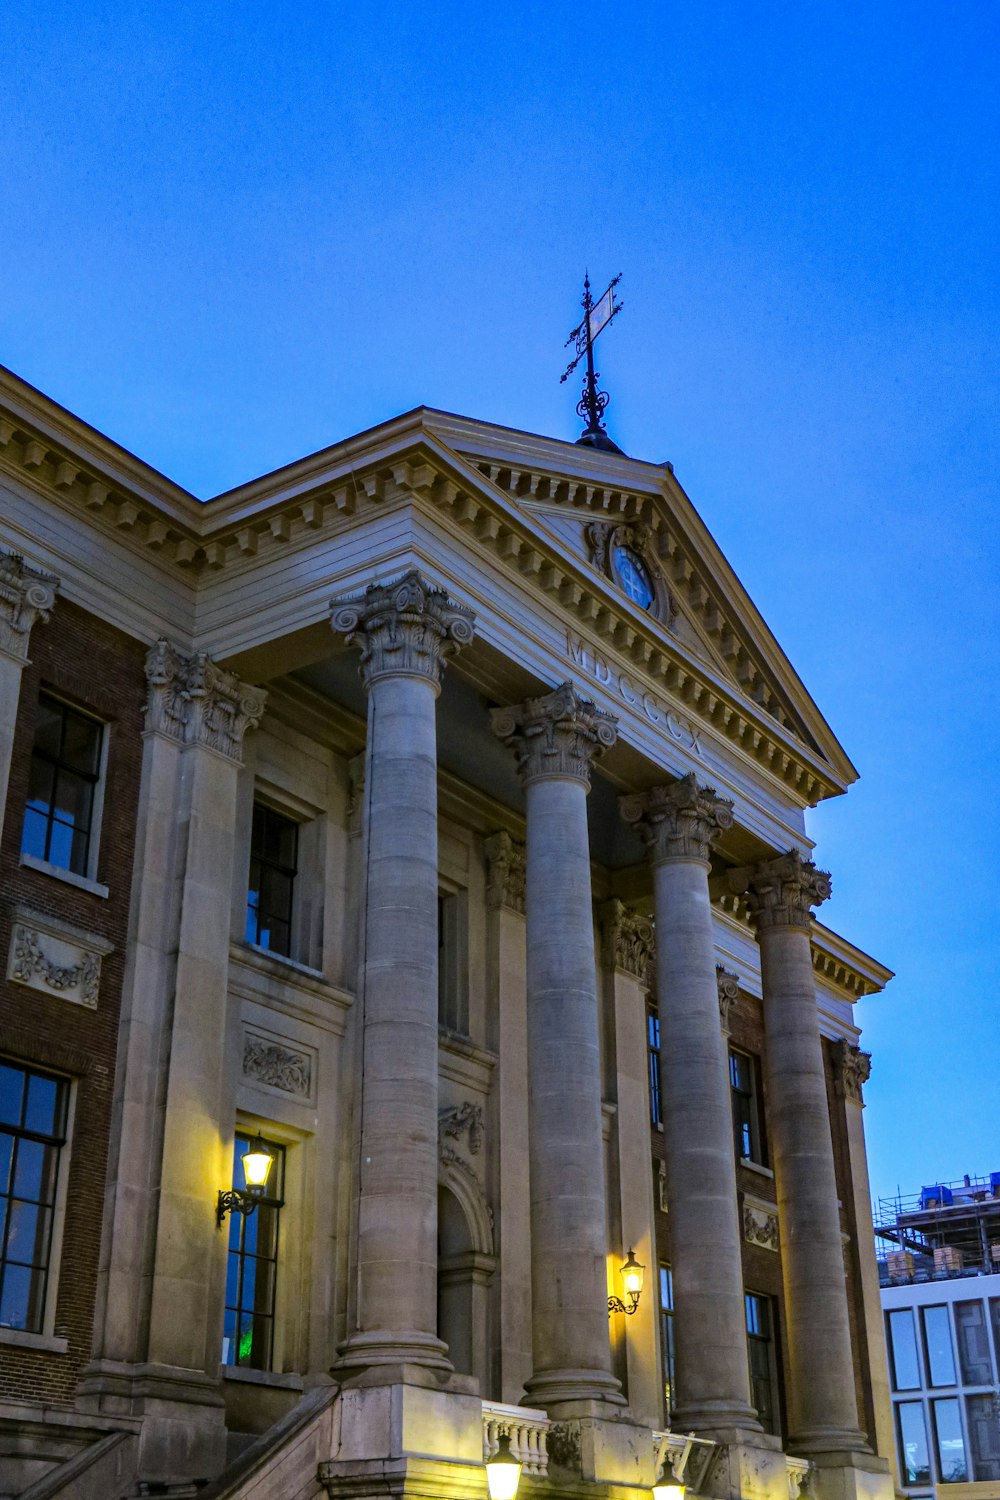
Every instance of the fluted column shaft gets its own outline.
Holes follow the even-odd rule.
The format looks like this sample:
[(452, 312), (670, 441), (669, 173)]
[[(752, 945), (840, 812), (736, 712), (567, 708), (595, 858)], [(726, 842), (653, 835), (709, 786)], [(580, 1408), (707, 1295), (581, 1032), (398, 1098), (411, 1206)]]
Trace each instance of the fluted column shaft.
[(837, 1183), (809, 936), (810, 908), (830, 895), (830, 877), (794, 852), (756, 867), (745, 881), (733, 876), (733, 886), (744, 885), (760, 947), (766, 1039), (768, 1126), (778, 1200), (789, 1366), (790, 1443), (805, 1454), (868, 1450), (859, 1428)]
[(620, 800), (621, 815), (638, 826), (654, 869), (657, 980), (660, 1009), (661, 1067), (671, 1254), (675, 1300), (674, 1315), (678, 1429), (720, 1435), (739, 1428), (758, 1431), (749, 1386), (741, 1244), (726, 1041), (721, 1028), (708, 878), (710, 845), (732, 822), (732, 805), (687, 777), (671, 786)]
[(344, 1347), (341, 1362), (346, 1367), (414, 1363), (449, 1369), (446, 1346), (437, 1338), (438, 933), (436, 701), (444, 657), (473, 636), (472, 615), (411, 572), (393, 584), (368, 588), (363, 601), (350, 601), (334, 608), (333, 624), (360, 647), (368, 704), (364, 818), (366, 855), (361, 966), (362, 1054), (356, 1325)]
[(620, 1403), (619, 1383), (612, 1374), (607, 1304), (606, 1233), (599, 1034), (589, 842), (586, 805), (590, 759), (615, 741), (614, 719), (579, 698), (569, 683), (553, 693), (511, 709), (493, 710), (493, 729), (517, 754), (527, 800), (526, 907), (533, 1373), (527, 1387), (530, 1402), (566, 1415), (583, 1414), (595, 1404)]

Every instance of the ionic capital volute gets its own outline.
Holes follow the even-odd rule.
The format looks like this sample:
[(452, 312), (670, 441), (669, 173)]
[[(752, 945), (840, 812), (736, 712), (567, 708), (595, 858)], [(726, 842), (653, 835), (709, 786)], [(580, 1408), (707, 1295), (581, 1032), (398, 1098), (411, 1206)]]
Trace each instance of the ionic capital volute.
[(631, 910), (615, 897), (601, 904), (600, 913), (606, 966), (621, 970), (640, 980), (644, 985), (649, 982), (654, 940), (653, 924), (649, 919)]
[(590, 764), (616, 743), (618, 719), (579, 696), (571, 683), (566, 683), (547, 695), (517, 705), (490, 710), (492, 730), (515, 754), (524, 785), (541, 778), (575, 779), (589, 787)]
[(243, 682), (237, 675), (220, 667), (204, 652), (186, 655), (167, 639), (161, 637), (148, 652), (145, 666), (148, 688), (145, 716), (146, 733), (163, 735), (184, 746), (200, 745), (239, 763), (245, 733), (257, 726), (265, 708), (266, 691)]
[(733, 803), (717, 794), (713, 788), (699, 787), (694, 773), (690, 773), (669, 786), (660, 786), (643, 793), (625, 795), (619, 798), (619, 811), (625, 821), (635, 826), (647, 849), (651, 863), (655, 866), (668, 860), (698, 860), (708, 864), (710, 849), (721, 833), (733, 826)]
[(716, 975), (720, 1015), (720, 1021), (722, 1032), (728, 1036), (731, 1030), (731, 1009), (739, 997), (740, 987), (739, 977), (727, 971), (721, 966), (716, 965)]
[(6, 655), (22, 666), (26, 663), (30, 633), (37, 619), (47, 623), (59, 586), (59, 580), (53, 576), (31, 569), (18, 554), (0, 553), (0, 655)]
[(745, 895), (751, 923), (759, 931), (774, 928), (797, 928), (808, 930), (812, 917), (811, 908), (820, 904), (831, 895), (832, 885), (830, 874), (821, 870), (795, 850), (755, 866), (728, 872), (725, 879), (731, 894)]
[(362, 596), (334, 601), (331, 607), (331, 622), (334, 632), (346, 634), (348, 643), (357, 647), (361, 655), (361, 674), (366, 690), (382, 677), (407, 676), (425, 679), (439, 691), (443, 666), (447, 658), (474, 638), (474, 613), (470, 608), (454, 603), (445, 591), (431, 585), (413, 568), (391, 583), (370, 585)]

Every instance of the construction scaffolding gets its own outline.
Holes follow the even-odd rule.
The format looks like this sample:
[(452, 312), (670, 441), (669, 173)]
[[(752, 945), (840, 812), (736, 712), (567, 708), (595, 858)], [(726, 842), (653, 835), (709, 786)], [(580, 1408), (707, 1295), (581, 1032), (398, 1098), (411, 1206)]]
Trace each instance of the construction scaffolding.
[(987, 1175), (924, 1186), (916, 1196), (877, 1199), (873, 1216), (875, 1233), (883, 1252), (879, 1259), (881, 1285), (962, 1276), (1000, 1273), (1000, 1171)]

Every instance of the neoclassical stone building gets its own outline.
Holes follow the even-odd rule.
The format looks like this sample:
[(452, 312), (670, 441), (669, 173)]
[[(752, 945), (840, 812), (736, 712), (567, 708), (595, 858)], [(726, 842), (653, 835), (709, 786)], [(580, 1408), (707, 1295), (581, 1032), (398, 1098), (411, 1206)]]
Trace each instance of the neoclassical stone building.
[[(203, 504), (10, 374), (0, 376), (0, 789), (5, 974), (0, 1139), (15, 1160), (4, 1200), (13, 1229), (0, 1247), (0, 1494), (125, 1497), (151, 1493), (251, 1496), (485, 1495), (484, 1456), (510, 1431), (530, 1493), (570, 1496), (648, 1493), (665, 1453), (693, 1492), (731, 1499), (890, 1497), (892, 1442), (860, 1106), (866, 1067), (851, 1006), (890, 974), (816, 919), (831, 878), (813, 863), (804, 809), (846, 790), (856, 773), (670, 469), (421, 408)], [(246, 1190), (242, 1158), (259, 1136), (272, 1167), (251, 1214), (220, 1193)], [(646, 1270), (637, 1304), (618, 1275), (629, 1250)]]

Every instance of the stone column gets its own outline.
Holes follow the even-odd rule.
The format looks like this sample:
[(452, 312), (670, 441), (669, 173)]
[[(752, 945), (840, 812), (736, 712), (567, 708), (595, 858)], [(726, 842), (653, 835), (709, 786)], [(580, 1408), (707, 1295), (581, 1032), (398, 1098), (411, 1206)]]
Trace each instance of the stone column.
[(489, 996), (495, 1031), (492, 1042), (499, 1056), (491, 1105), (496, 1123), (493, 1134), (500, 1147), (492, 1153), (491, 1172), (500, 1213), (500, 1271), (491, 1288), (497, 1311), (499, 1369), (494, 1383), (502, 1402), (518, 1404), (532, 1369), (531, 1246), (529, 1181), (528, 1078), (525, 924), (525, 846), (500, 829), (483, 842), (487, 865), (487, 953)]
[(56, 578), (33, 570), (16, 554), (0, 553), (0, 835), (3, 828), (10, 768), (17, 717), (22, 673), (28, 662), (27, 652), (31, 629), (37, 620), (48, 621), (59, 584)]
[(671, 1256), (675, 1298), (676, 1428), (730, 1440), (741, 1432), (760, 1433), (750, 1395), (735, 1156), (726, 1042), (722, 1032), (708, 878), (710, 845), (733, 822), (732, 804), (699, 785), (692, 774), (669, 786), (620, 799), (621, 816), (636, 826), (647, 847), (654, 874), (657, 987), (660, 1015), (662, 1093)]
[(393, 583), (369, 587), (362, 598), (334, 603), (332, 625), (361, 650), (363, 680), (368, 694), (368, 729), (364, 783), (365, 870), (359, 988), (362, 1022), (361, 1121), (355, 1325), (341, 1351), (341, 1367), (424, 1365), (450, 1371), (446, 1347), (437, 1336), (438, 1047), (438, 912), (436, 703), (445, 658), (473, 639), (473, 615), (411, 571)]
[(492, 712), (492, 729), (515, 752), (527, 796), (527, 991), (533, 1346), (533, 1373), (527, 1388), (529, 1401), (567, 1417), (606, 1410), (606, 1403), (622, 1404), (618, 1381), (612, 1376), (606, 1286), (606, 1234), (599, 1029), (586, 798), (591, 760), (616, 740), (615, 720), (578, 696), (570, 683), (545, 696)]
[(658, 1261), (654, 1222), (647, 1022), (647, 987), (653, 947), (653, 924), (614, 897), (600, 907), (605, 980), (614, 1037), (614, 1078), (608, 1080), (616, 1106), (614, 1125), (619, 1167), (617, 1175), (621, 1257), (616, 1253), (608, 1267), (611, 1293), (621, 1297), (620, 1264), (630, 1247), (645, 1270), (644, 1290), (634, 1315), (617, 1314), (612, 1325), (626, 1372), (628, 1405), (632, 1418), (655, 1429), (662, 1424), (663, 1389), (658, 1346)]
[(231, 1181), (234, 1120), (228, 1081), (228, 969), (235, 848), (236, 798), (243, 737), (261, 718), (266, 694), (218, 667), (203, 652), (189, 657), (161, 639), (146, 658), (149, 693), (118, 1057), (111, 1155), (92, 1363), (80, 1384), (80, 1404), (89, 1409), (143, 1415), (139, 1476), (147, 1483), (205, 1480), (223, 1467), (225, 1447), (224, 1415), (218, 1381), (226, 1242), (215, 1221), (216, 1194)]
[(768, 1125), (778, 1201), (789, 1369), (789, 1445), (807, 1455), (869, 1453), (859, 1427), (836, 1175), (810, 944), (811, 907), (830, 896), (830, 877), (794, 851), (748, 870), (729, 874), (730, 890), (745, 892), (760, 946), (765, 1027)]

